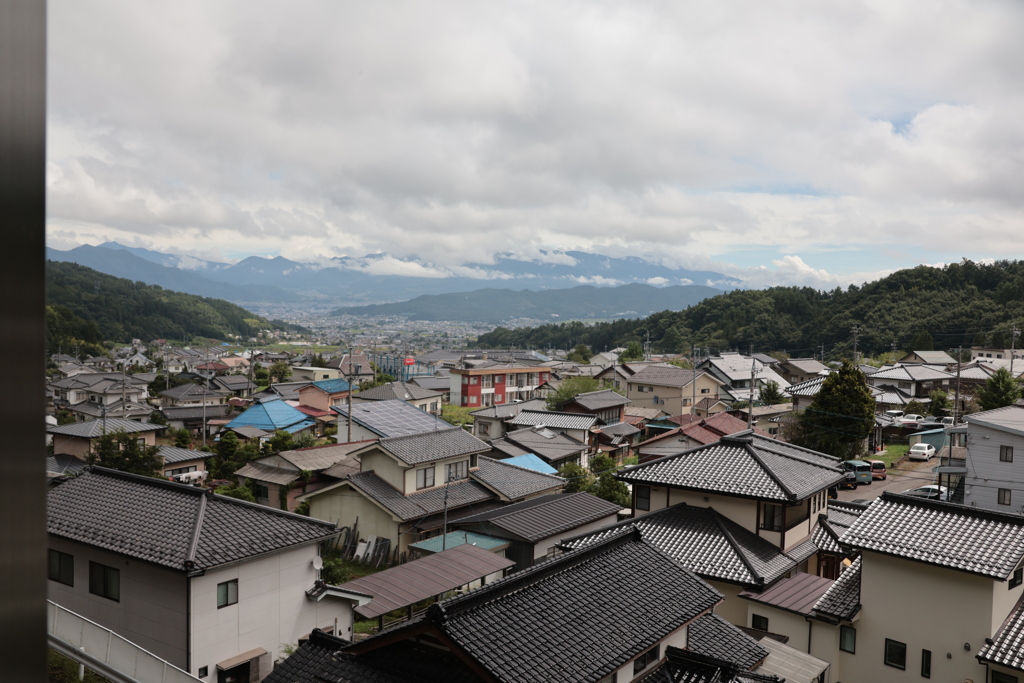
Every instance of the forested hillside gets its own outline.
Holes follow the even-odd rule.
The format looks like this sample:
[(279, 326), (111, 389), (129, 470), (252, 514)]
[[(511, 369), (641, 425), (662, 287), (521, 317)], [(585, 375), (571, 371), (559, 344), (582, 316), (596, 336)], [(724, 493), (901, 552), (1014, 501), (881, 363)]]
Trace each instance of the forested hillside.
[(175, 292), (160, 287), (115, 277), (72, 263), (48, 261), (47, 266), (47, 330), (49, 347), (52, 353), (59, 347), (67, 351), (77, 342), (93, 344), (103, 341), (128, 342), (134, 338), (147, 341), (157, 338), (189, 340), (196, 336), (227, 340), (230, 334), (248, 338), (262, 329), (272, 329), (278, 326), (226, 301)]
[(404, 302), (344, 308), (333, 311), (331, 315), (398, 315), (414, 320), (438, 320), (498, 322), (515, 318), (549, 319), (553, 317), (567, 319), (619, 318), (624, 317), (634, 318), (664, 309), (681, 310), (722, 291), (701, 285), (679, 285), (661, 288), (634, 283), (615, 287), (596, 287), (588, 285), (564, 289), (554, 289), (538, 291), (487, 288), (473, 291), (438, 295), (425, 295)]
[(583, 342), (595, 350), (609, 349), (633, 340), (644, 341), (649, 333), (653, 349), (669, 352), (689, 352), (693, 345), (713, 351), (731, 349), (787, 352), (795, 356), (810, 356), (824, 345), (828, 359), (849, 355), (853, 345), (852, 326), (860, 325), (859, 351), (873, 354), (889, 350), (895, 341), (897, 349), (927, 350), (986, 345), (1009, 348), (1009, 328), (1024, 323), (1024, 261), (1000, 261), (990, 265), (965, 261), (940, 268), (924, 266), (904, 270), (869, 284), (824, 292), (809, 288), (777, 287), (764, 290), (738, 290), (708, 299), (684, 311), (657, 313), (645, 319), (617, 321), (590, 326), (574, 323), (511, 330), (500, 328), (479, 338), (478, 345), (487, 348), (568, 348)]

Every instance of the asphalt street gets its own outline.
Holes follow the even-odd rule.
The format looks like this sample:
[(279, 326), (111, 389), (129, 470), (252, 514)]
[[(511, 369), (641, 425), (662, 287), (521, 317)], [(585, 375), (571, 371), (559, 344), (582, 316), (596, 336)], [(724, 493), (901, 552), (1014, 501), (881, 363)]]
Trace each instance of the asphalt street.
[(886, 480), (876, 480), (870, 485), (861, 485), (854, 489), (838, 491), (840, 501), (851, 501), (861, 499), (872, 500), (880, 496), (883, 491), (899, 492), (937, 482), (936, 477), (931, 470), (939, 465), (939, 457), (934, 457), (928, 461), (913, 461), (907, 460), (897, 469), (889, 469)]

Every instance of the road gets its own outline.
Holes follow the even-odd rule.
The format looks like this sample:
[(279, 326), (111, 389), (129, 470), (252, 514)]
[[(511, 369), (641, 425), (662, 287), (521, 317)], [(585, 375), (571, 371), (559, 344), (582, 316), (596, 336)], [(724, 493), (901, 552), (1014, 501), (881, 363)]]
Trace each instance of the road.
[(860, 485), (855, 489), (838, 491), (840, 501), (850, 501), (860, 499), (872, 500), (880, 496), (883, 491), (900, 492), (936, 482), (936, 477), (931, 470), (938, 465), (940, 460), (935, 457), (928, 461), (915, 461), (905, 460), (903, 465), (898, 469), (890, 469), (886, 480), (876, 480), (870, 485)]

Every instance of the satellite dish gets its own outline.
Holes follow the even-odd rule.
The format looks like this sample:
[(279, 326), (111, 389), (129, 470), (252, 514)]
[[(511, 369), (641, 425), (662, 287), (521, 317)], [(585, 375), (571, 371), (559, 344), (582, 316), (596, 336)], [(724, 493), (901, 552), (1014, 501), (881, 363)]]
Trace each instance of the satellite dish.
[(318, 570), (322, 569), (323, 565), (323, 560), (319, 555), (313, 558), (312, 564), (315, 569)]

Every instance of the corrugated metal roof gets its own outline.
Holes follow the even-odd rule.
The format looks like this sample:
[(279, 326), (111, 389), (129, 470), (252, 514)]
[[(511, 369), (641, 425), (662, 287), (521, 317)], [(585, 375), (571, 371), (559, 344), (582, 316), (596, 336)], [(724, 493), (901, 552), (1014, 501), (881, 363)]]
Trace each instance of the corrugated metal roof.
[(741, 592), (739, 596), (750, 600), (807, 616), (810, 616), (816, 603), (835, 582), (826, 578), (804, 573), (799, 573), (789, 578), (784, 578), (760, 592), (746, 591)]
[(409, 548), (414, 548), (421, 551), (433, 553), (442, 552), (442, 547), (449, 549), (467, 544), (476, 546), (492, 552), (496, 549), (509, 545), (510, 541), (464, 530), (458, 530), (447, 533), (443, 536), (436, 536), (416, 543), (410, 544)]
[(459, 588), (493, 573), (513, 566), (514, 562), (475, 545), (465, 544), (432, 555), (342, 584), (339, 588), (373, 595), (374, 599), (370, 603), (356, 608), (356, 612), (366, 618), (373, 618)]
[(122, 431), (126, 433), (135, 433), (164, 430), (165, 426), (147, 423), (143, 423), (125, 419), (108, 417), (104, 419), (93, 420), (59, 426), (47, 426), (47, 432), (53, 434), (85, 438), (95, 438), (107, 433)]
[(530, 542), (535, 542), (571, 530), (588, 523), (614, 515), (620, 510), (619, 506), (587, 493), (580, 492), (569, 494), (551, 494), (503, 507), (493, 511), (467, 517), (458, 522), (459, 526), (485, 523)]

